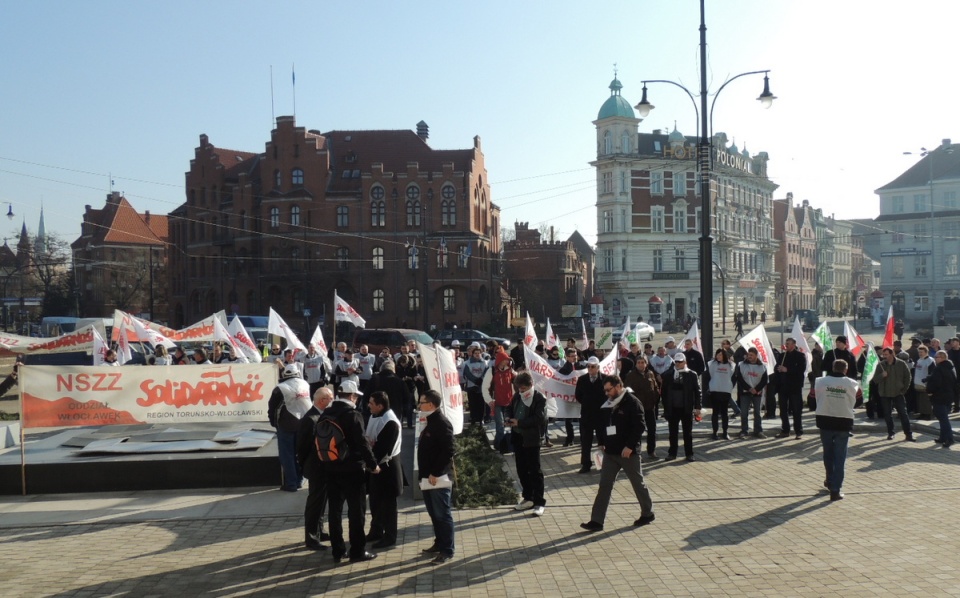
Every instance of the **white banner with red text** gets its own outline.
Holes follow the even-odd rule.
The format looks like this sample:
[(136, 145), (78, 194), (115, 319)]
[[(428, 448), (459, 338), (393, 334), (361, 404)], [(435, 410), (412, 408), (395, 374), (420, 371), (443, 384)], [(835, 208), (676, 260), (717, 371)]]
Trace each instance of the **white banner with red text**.
[(278, 368), (272, 363), (258, 364), (224, 364), (204, 366), (24, 366), (19, 370), (22, 401), (22, 423), (24, 428), (82, 426), (120, 424), (155, 424), (267, 421), (269, 397), (277, 384)]
[[(561, 374), (551, 366), (535, 352), (525, 345), (524, 350), (526, 366), (533, 379), (534, 387), (542, 393), (547, 400), (548, 417), (579, 419), (580, 415), (580, 406), (575, 397), (575, 391), (578, 377), (588, 371), (584, 369), (576, 370), (569, 374)], [(611, 350), (601, 362), (600, 367), (600, 374), (609, 375), (617, 373), (616, 352)]]
[(417, 341), (418, 353), (422, 361), (430, 389), (439, 392), (443, 397), (442, 409), (444, 414), (451, 423), (455, 434), (460, 434), (463, 429), (464, 418), (463, 409), (465, 394), (460, 385), (459, 374), (453, 352), (436, 344), (432, 345), (426, 345)]

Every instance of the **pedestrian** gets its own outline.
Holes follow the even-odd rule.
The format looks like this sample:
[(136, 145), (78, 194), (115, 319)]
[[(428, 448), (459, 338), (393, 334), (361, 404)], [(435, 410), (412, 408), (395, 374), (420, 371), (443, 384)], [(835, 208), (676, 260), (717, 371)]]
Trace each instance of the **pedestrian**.
[[(361, 345), (359, 352), (355, 357), (358, 367), (359, 389), (363, 392), (369, 394), (369, 388), (376, 364), (377, 360), (376, 356), (370, 353), (368, 345)], [(364, 410), (365, 415), (368, 413)]]
[(605, 425), (601, 427), (602, 433), (600, 440), (603, 453), (598, 491), (592, 508), (590, 520), (579, 527), (591, 532), (602, 531), (613, 487), (620, 470), (624, 471), (631, 484), (641, 510), (640, 516), (633, 524), (638, 527), (652, 523), (655, 519), (651, 497), (644, 480), (639, 452), (641, 438), (644, 431), (644, 419), (643, 408), (638, 398), (625, 388), (618, 375), (605, 377), (603, 388), (607, 398), (602, 408)]
[(913, 370), (913, 379), (916, 396), (917, 410), (919, 414), (918, 420), (931, 420), (933, 412), (930, 396), (927, 391), (926, 384), (926, 380), (932, 373), (937, 364), (934, 357), (929, 356), (929, 350), (926, 346), (920, 345), (917, 349), (917, 357)]
[(673, 377), (664, 381), (664, 405), (665, 415), (668, 423), (669, 439), (668, 455), (664, 460), (669, 461), (676, 459), (678, 452), (679, 428), (682, 426), (685, 457), (688, 462), (695, 461), (692, 438), (693, 415), (700, 416), (702, 405), (702, 395), (699, 376), (687, 367), (686, 358), (682, 352), (678, 352), (674, 357), (675, 366)]
[(910, 370), (906, 363), (896, 358), (894, 351), (890, 348), (882, 348), (882, 360), (877, 365), (873, 378), (876, 382), (883, 409), (888, 434), (887, 439), (892, 440), (895, 436), (892, 409), (896, 409), (906, 441), (915, 441), (911, 430), (911, 426), (906, 406), (905, 395), (909, 388), (911, 379)]
[(511, 426), (516, 467), (522, 490), (522, 498), (514, 510), (521, 511), (532, 509), (532, 516), (542, 516), (545, 508), (544, 481), (540, 458), (540, 445), (541, 431), (546, 425), (546, 399), (543, 394), (534, 389), (531, 373), (523, 372), (516, 377), (517, 392), (512, 397), (511, 410), (513, 415), (507, 422)]
[(751, 323), (752, 325), (756, 323), (757, 313), (755, 309), (751, 310), (750, 315)]
[(512, 360), (503, 348), (499, 348), (494, 357), (494, 365), (485, 372), (482, 386), (485, 402), (492, 407), (495, 429), (494, 444), (493, 448), (503, 454), (512, 453), (512, 439), (507, 437), (504, 421), (512, 417), (510, 409), (514, 394), (514, 381), (516, 374), (512, 368)]
[(437, 391), (430, 389), (419, 400), (419, 410), (426, 415), (426, 423), (420, 435), (417, 451), (421, 487), (425, 505), (433, 526), (434, 542), (430, 547), (423, 550), (424, 554), (433, 555), (432, 564), (443, 564), (453, 558), (455, 547), (455, 533), (451, 502), (452, 486), (442, 483), (442, 479), (450, 480), (454, 472), (454, 437), (452, 425), (440, 409), (442, 397)]
[(273, 391), (268, 404), (268, 416), (270, 424), (276, 429), (278, 454), (282, 475), (281, 491), (296, 492), (302, 485), (302, 472), (297, 463), (297, 434), (300, 429), (301, 420), (312, 406), (309, 384), (302, 379), (300, 371), (296, 364), (289, 364), (283, 368), (280, 374), (281, 381)]
[[(565, 349), (564, 355), (565, 361), (558, 370), (558, 374), (569, 375), (579, 370), (584, 369), (586, 364), (579, 360), (578, 350), (574, 347), (569, 347)], [(573, 446), (575, 441), (574, 422), (576, 418), (564, 418), (565, 424), (566, 437), (563, 446), (566, 447)]]
[(403, 474), (400, 461), (401, 445), (401, 422), (391, 407), (388, 395), (382, 391), (376, 391), (370, 396), (367, 404), (371, 415), (366, 427), (365, 435), (372, 448), (374, 457), (380, 469), (380, 473), (369, 477), (368, 488), (371, 516), (370, 530), (366, 537), (366, 542), (373, 542), (372, 547), (380, 549), (392, 546), (397, 542), (398, 514), (397, 500), (403, 489)]
[(710, 399), (712, 410), (711, 420), (713, 432), (712, 439), (719, 440), (721, 436), (717, 435), (722, 422), (722, 437), (725, 441), (730, 439), (728, 432), (728, 411), (732, 396), (733, 384), (734, 366), (723, 349), (719, 348), (715, 353), (714, 359), (707, 365), (707, 372), (704, 378), (704, 385)]
[(301, 358), (303, 366), (304, 378), (309, 385), (311, 396), (314, 396), (317, 390), (326, 385), (328, 376), (325, 365), (325, 356), (319, 353), (315, 344), (311, 343), (308, 346), (308, 351)]
[(185, 365), (188, 363), (186, 354), (181, 346), (177, 346), (172, 357), (171, 363), (174, 365)]
[(802, 421), (803, 405), (802, 392), (807, 364), (805, 355), (796, 348), (796, 341), (792, 337), (785, 340), (785, 347), (780, 364), (776, 369), (778, 376), (779, 403), (781, 415), (781, 432), (775, 437), (784, 438), (790, 435), (790, 417), (792, 414), (794, 431), (796, 440), (801, 439), (803, 434), (803, 425)]
[(154, 348), (154, 365), (170, 365), (172, 361), (168, 353), (167, 347), (158, 343)]
[(197, 347), (192, 354), (193, 360), (192, 365), (212, 365), (212, 363), (209, 359), (206, 349), (202, 347)]
[(894, 326), (894, 333), (898, 340), (902, 340), (902, 336), (904, 331), (904, 323), (902, 319), (896, 319)]
[(408, 428), (414, 428), (414, 399), (410, 388), (396, 373), (396, 365), (392, 359), (386, 359), (383, 363), (381, 369), (371, 380), (370, 388), (371, 392), (382, 391), (386, 393), (395, 412), (401, 419), (406, 419)]
[[(813, 346), (810, 351), (811, 355), (811, 366), (810, 371), (807, 376), (809, 386), (808, 403), (808, 409), (815, 412), (816, 406), (816, 400), (814, 386), (816, 380), (822, 371), (822, 366), (824, 353), (819, 343), (813, 340)], [(855, 370), (854, 361), (847, 361), (850, 368)]]
[(465, 361), (462, 371), (462, 377), (466, 383), (466, 387), (470, 420), (471, 425), (476, 426), (482, 425), (486, 408), (481, 389), (484, 375), (489, 364), (482, 356), (482, 346), (478, 343), (472, 343), (469, 348), (469, 358)]
[(760, 316), (761, 318), (761, 324), (765, 324), (767, 316), (765, 311), (766, 310), (762, 311)]
[(304, 512), (305, 547), (310, 550), (324, 550), (328, 547), (319, 543), (323, 541), (329, 541), (330, 536), (323, 531), (323, 516), (327, 503), (327, 482), (324, 470), (320, 463), (315, 444), (316, 432), (316, 425), (325, 410), (333, 400), (333, 393), (329, 388), (321, 387), (316, 390), (312, 396), (313, 405), (301, 419), (297, 437), (297, 462), (308, 481), (308, 492)]
[(746, 438), (748, 433), (748, 421), (751, 406), (753, 410), (754, 431), (752, 435), (756, 438), (765, 438), (762, 428), (761, 405), (763, 394), (768, 382), (768, 374), (765, 365), (759, 360), (758, 351), (754, 346), (747, 351), (745, 360), (737, 365), (734, 376), (734, 383), (736, 384), (741, 411), (741, 431), (738, 438)]
[(736, 335), (734, 340), (737, 340), (744, 336), (743, 323), (739, 316), (735, 318), (735, 323)]
[[(953, 365), (955, 372), (960, 372), (960, 338), (954, 337), (949, 340), (949, 346), (945, 349), (949, 359)], [(952, 411), (952, 413), (956, 413), (960, 412), (960, 387), (958, 387), (955, 392), (955, 396)]]
[[(355, 408), (360, 392), (355, 381), (343, 379), (335, 401), (325, 410), (317, 426), (323, 426), (325, 420), (330, 422), (329, 429), (333, 432), (335, 426), (340, 432), (346, 451), (340, 451), (336, 459), (325, 461), (320, 457), (327, 481), (330, 535), (332, 558), (338, 564), (347, 553), (343, 536), (342, 517), (343, 503), (347, 503), (349, 532), (349, 561), (358, 562), (373, 560), (378, 555), (367, 551), (364, 528), (366, 513), (366, 483), (368, 472), (377, 476), (381, 472), (364, 432), (363, 415)], [(318, 433), (318, 451), (328, 451), (322, 444)]]
[(930, 375), (926, 380), (926, 390), (930, 395), (933, 411), (937, 418), (940, 425), (940, 434), (936, 441), (948, 449), (954, 442), (953, 432), (949, 416), (951, 404), (955, 402), (957, 397), (956, 389), (957, 381), (957, 375), (953, 365), (946, 352), (941, 350), (935, 356), (936, 365)]
[(646, 357), (642, 356), (637, 359), (635, 366), (623, 381), (640, 401), (644, 411), (644, 420), (647, 438), (646, 451), (650, 461), (658, 460), (655, 450), (656, 446), (656, 432), (657, 406), (661, 398), (661, 385), (659, 376), (649, 367)]
[(845, 375), (849, 365), (842, 358), (833, 361), (832, 371), (828, 376), (817, 379), (815, 383), (815, 392), (817, 397), (816, 424), (820, 432), (821, 443), (823, 448), (823, 460), (826, 474), (824, 484), (830, 493), (830, 500), (835, 501), (843, 499), (842, 489), (847, 448), (853, 426), (854, 416), (853, 411), (859, 389), (859, 383)]
[(595, 437), (599, 439), (601, 432), (601, 407), (606, 398), (603, 389), (603, 377), (599, 372), (600, 361), (595, 355), (587, 359), (587, 374), (580, 376), (577, 381), (575, 389), (575, 398), (581, 407), (580, 424), (581, 466), (578, 473), (589, 473), (593, 465), (592, 452)]

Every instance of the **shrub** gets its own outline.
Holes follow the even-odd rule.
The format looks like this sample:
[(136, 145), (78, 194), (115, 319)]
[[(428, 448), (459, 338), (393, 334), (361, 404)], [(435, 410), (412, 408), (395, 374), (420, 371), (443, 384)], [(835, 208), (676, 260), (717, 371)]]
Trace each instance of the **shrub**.
[(455, 451), (456, 484), (452, 499), (454, 508), (467, 508), (486, 507), (515, 504), (519, 499), (513, 481), (505, 469), (502, 454), (491, 449), (484, 429), (476, 426), (469, 426), (456, 438)]

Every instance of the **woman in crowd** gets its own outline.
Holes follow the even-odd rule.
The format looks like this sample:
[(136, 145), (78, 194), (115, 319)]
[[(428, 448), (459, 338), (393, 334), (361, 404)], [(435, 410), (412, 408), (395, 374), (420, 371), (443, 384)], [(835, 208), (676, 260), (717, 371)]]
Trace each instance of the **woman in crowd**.
[(712, 409), (712, 416), (713, 440), (719, 440), (718, 430), (722, 420), (722, 437), (726, 440), (730, 439), (728, 432), (728, 410), (732, 395), (734, 366), (725, 350), (721, 348), (715, 352), (714, 359), (709, 362), (706, 374), (706, 387), (708, 391)]

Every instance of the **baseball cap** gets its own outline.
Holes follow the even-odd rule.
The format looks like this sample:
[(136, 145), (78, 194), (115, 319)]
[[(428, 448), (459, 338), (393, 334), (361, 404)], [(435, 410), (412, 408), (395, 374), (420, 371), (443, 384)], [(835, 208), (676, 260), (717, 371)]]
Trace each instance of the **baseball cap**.
[(675, 337), (669, 336), (664, 340), (665, 344), (673, 342), (675, 343), (676, 342), (674, 338)]
[(600, 364), (600, 360), (595, 356), (591, 356), (587, 361), (587, 365), (590, 366), (598, 365)]
[(460, 344), (459, 340), (454, 339), (451, 343), (451, 347), (459, 347), (460, 345)]
[(685, 356), (683, 353), (678, 352), (674, 357), (674, 362), (677, 363), (685, 362), (686, 361)]
[(347, 394), (364, 395), (359, 390), (356, 382), (352, 380), (346, 380), (341, 382), (339, 394)]

